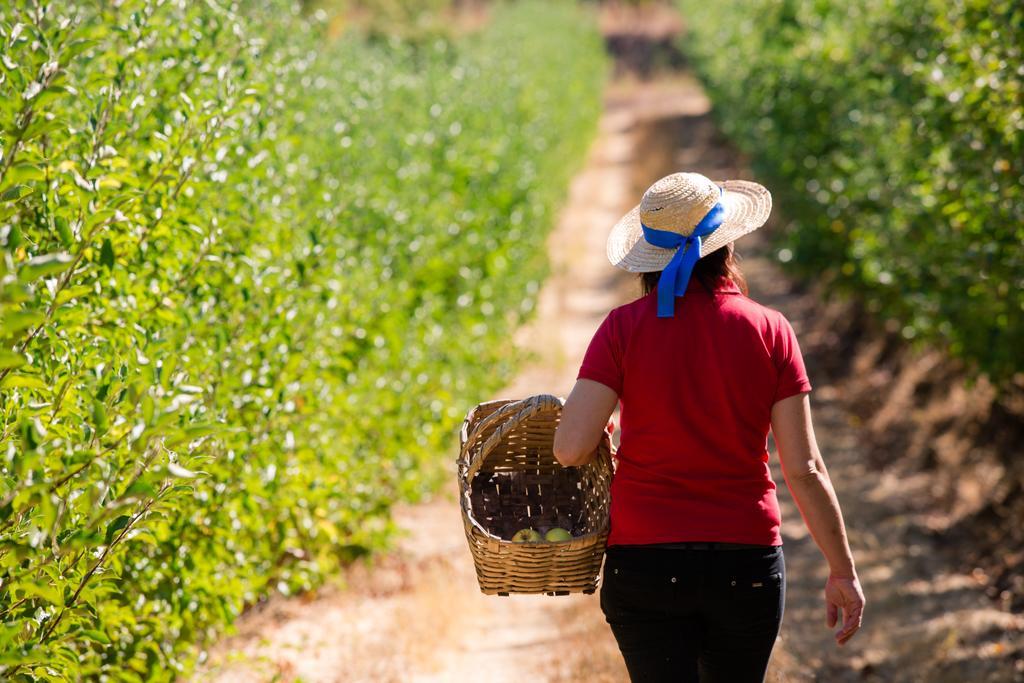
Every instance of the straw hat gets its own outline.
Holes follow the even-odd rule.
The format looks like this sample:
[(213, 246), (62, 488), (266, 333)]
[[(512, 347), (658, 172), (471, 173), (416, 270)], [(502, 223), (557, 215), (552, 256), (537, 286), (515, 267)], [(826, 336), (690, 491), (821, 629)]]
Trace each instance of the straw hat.
[(657, 180), (644, 194), (640, 204), (627, 213), (612, 229), (607, 241), (607, 257), (612, 264), (631, 272), (650, 272), (664, 270), (679, 248), (663, 248), (646, 242), (644, 227), (689, 236), (705, 217), (720, 203), (720, 225), (701, 239), (699, 257), (703, 257), (763, 225), (770, 214), (772, 203), (770, 192), (760, 184), (742, 180), (728, 180), (717, 183), (698, 173), (675, 173)]

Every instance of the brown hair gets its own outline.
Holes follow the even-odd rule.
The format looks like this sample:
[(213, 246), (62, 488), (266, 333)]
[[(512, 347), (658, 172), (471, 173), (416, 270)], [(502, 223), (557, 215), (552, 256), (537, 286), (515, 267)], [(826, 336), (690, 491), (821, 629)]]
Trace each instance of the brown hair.
[[(713, 292), (718, 281), (723, 278), (730, 280), (736, 284), (744, 295), (749, 295), (748, 287), (744, 276), (739, 268), (738, 261), (734, 253), (734, 244), (730, 243), (701, 258), (696, 262), (692, 274), (704, 287), (709, 293)], [(639, 273), (642, 295), (650, 294), (657, 286), (662, 271)]]

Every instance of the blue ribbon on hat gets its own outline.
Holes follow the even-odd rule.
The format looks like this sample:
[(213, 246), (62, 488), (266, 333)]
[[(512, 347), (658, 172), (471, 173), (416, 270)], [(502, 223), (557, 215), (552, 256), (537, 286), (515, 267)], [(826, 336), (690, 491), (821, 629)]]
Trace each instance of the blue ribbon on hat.
[(653, 229), (641, 222), (644, 236), (648, 243), (663, 248), (677, 248), (676, 252), (660, 276), (657, 291), (657, 318), (673, 317), (675, 298), (685, 294), (694, 266), (700, 257), (701, 245), (701, 237), (710, 234), (724, 222), (724, 208), (720, 202), (715, 204), (701, 220), (689, 235), (683, 235), (675, 232)]

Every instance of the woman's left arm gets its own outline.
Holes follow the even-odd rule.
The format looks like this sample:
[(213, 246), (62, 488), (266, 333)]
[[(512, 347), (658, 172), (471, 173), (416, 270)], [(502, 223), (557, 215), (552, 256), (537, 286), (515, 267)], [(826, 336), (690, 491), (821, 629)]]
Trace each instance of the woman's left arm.
[(619, 397), (614, 390), (599, 382), (587, 379), (579, 379), (565, 402), (558, 427), (555, 432), (553, 449), (555, 458), (564, 466), (576, 466), (585, 464), (591, 461), (596, 453), (602, 435), (616, 406)]

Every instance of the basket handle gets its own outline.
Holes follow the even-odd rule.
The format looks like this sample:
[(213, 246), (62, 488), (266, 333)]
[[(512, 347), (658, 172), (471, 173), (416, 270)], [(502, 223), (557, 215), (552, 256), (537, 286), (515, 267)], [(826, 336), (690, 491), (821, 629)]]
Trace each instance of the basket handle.
[(521, 409), (525, 402), (525, 400), (510, 401), (477, 422), (465, 437), (460, 453), (464, 458), (482, 433), (493, 424), (502, 420), (508, 415)]
[(464, 456), (473, 446), (475, 442), (487, 428), (498, 422), (502, 421), (509, 415), (521, 410), (529, 403), (540, 396), (532, 396), (521, 400), (509, 401), (493, 412), (489, 415), (477, 422), (465, 437), (461, 450), (461, 455)]
[[(469, 463), (466, 475), (467, 484), (471, 482), (486, 457), (507, 433), (537, 413), (556, 407), (561, 408), (562, 402), (559, 398), (546, 394), (529, 397), (521, 400), (508, 403), (480, 421), (467, 437), (460, 454), (464, 460), (485, 429), (499, 421), (505, 420), (469, 459)], [(506, 420), (509, 415), (514, 415)]]

